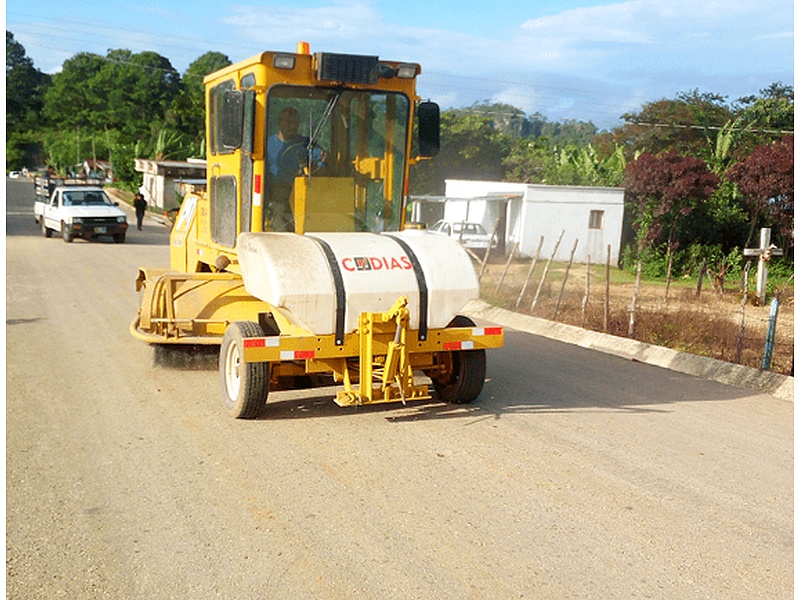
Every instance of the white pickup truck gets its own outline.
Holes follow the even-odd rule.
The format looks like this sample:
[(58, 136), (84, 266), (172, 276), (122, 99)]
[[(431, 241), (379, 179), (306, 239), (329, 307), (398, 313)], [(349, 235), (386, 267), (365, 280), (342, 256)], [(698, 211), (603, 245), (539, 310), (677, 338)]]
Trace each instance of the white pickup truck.
[(111, 236), (116, 243), (124, 243), (128, 225), (125, 213), (117, 207), (118, 203), (111, 201), (100, 185), (90, 180), (76, 180), (49, 178), (36, 178), (36, 198), (34, 208), (35, 217), (44, 237), (51, 237), (53, 231), (59, 231), (65, 242), (72, 242), (75, 237), (93, 239), (102, 236)]

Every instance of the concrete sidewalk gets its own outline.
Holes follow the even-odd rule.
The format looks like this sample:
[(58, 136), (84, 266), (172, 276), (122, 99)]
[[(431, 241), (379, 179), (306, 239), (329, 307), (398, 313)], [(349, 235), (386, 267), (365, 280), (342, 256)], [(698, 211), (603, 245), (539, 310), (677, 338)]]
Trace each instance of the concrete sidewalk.
[(793, 377), (704, 357), (598, 332), (514, 312), (491, 306), (482, 301), (471, 301), (463, 311), (469, 316), (486, 320), (500, 325), (632, 360), (668, 369), (734, 386), (772, 395), (790, 401), (794, 399), (794, 381)]

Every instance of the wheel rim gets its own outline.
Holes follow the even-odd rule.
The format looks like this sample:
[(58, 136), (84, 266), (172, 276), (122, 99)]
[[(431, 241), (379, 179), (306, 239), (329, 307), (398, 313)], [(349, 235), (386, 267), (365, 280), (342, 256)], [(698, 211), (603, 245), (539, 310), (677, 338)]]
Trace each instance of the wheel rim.
[(239, 372), (240, 362), (239, 350), (235, 341), (228, 346), (225, 359), (225, 381), (228, 394), (231, 400), (235, 401), (238, 397), (241, 381)]

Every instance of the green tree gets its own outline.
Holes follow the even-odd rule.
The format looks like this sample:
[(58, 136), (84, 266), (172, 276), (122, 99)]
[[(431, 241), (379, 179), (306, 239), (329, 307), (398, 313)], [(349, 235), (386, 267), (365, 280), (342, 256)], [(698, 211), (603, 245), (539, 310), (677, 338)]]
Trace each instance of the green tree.
[(706, 200), (697, 204), (692, 212), (685, 217), (676, 238), (680, 246), (685, 248), (693, 245), (699, 247), (719, 247), (726, 255), (734, 250), (742, 248), (747, 238), (749, 218), (742, 204), (741, 195), (734, 184), (721, 176), (719, 185)]
[(465, 117), (473, 115), (490, 118), (494, 129), (499, 132), (514, 138), (527, 137), (530, 135), (530, 125), (523, 110), (504, 103), (490, 103), (486, 101), (482, 103), (475, 103), (471, 106), (463, 109), (455, 109), (451, 112), (460, 117)]
[(209, 74), (232, 64), (227, 56), (218, 52), (209, 51), (199, 57), (189, 65), (182, 78), (182, 88), (173, 101), (172, 110), (176, 128), (183, 133), (187, 135), (200, 146), (205, 134), (205, 93), (203, 81), (204, 77)]
[(50, 82), (50, 77), (35, 68), (33, 61), (27, 55), (24, 47), (16, 41), (12, 33), (7, 30), (6, 88), (6, 167), (12, 169), (19, 169), (27, 165), (33, 165), (37, 159), (40, 144), (36, 132), (41, 125), (39, 117), (44, 100), (45, 91)]
[(680, 93), (675, 100), (663, 99), (645, 104), (638, 113), (627, 113), (621, 116), (628, 123), (614, 130), (612, 135), (616, 143), (625, 147), (630, 159), (636, 151), (654, 154), (675, 149), (681, 155), (696, 155), (703, 152), (709, 138), (716, 129), (723, 126), (733, 118), (733, 112), (725, 103), (725, 98), (716, 94), (700, 93), (697, 89), (687, 93)]
[(117, 129), (129, 135), (140, 135), (154, 124), (164, 122), (167, 110), (180, 87), (180, 78), (167, 59), (153, 52), (134, 54), (128, 50), (109, 50), (106, 57), (90, 53), (80, 53), (64, 62), (61, 72), (55, 75), (45, 97), (44, 113), (53, 127), (60, 128), (87, 127), (95, 131), (102, 131), (106, 128)]
[(529, 183), (540, 183), (556, 185), (617, 186), (622, 184), (626, 162), (623, 148), (618, 146), (604, 156), (591, 144), (581, 147), (571, 144), (561, 148), (549, 145), (547, 138), (535, 141), (517, 140), (503, 162), (507, 169), (506, 180)]
[(36, 69), (32, 60), (27, 55), (24, 47), (14, 39), (13, 33), (7, 31), (6, 78), (6, 130), (20, 131), (37, 126), (37, 118), (42, 108), (45, 90), (50, 80), (49, 76)]
[(735, 185), (725, 179), (725, 173), (736, 161), (735, 155), (736, 145), (740, 139), (743, 131), (738, 118), (727, 122), (722, 128), (710, 133), (707, 147), (697, 158), (702, 158), (707, 162), (708, 168), (720, 178), (720, 184), (707, 200), (698, 204), (695, 208), (684, 220), (677, 237), (678, 243), (684, 247), (692, 246), (696, 249), (708, 249), (708, 257), (717, 256), (727, 260), (728, 254), (741, 246), (746, 238), (748, 218), (741, 202), (741, 197)]
[(793, 131), (794, 121), (793, 88), (780, 82), (776, 82), (761, 90), (758, 96), (753, 95), (740, 98), (735, 105), (737, 120), (742, 127), (737, 140), (737, 156), (742, 159), (749, 155), (757, 146), (769, 144), (779, 139), (789, 131)]
[(534, 129), (539, 131), (538, 137), (547, 139), (555, 146), (563, 147), (570, 146), (583, 147), (591, 144), (598, 132), (596, 127), (592, 122), (577, 121), (569, 119), (561, 122), (554, 122), (543, 119)]
[[(46, 93), (43, 109), (49, 128), (44, 138), (45, 152), (48, 162), (64, 173), (88, 156), (112, 160), (115, 175), (131, 183), (133, 168), (132, 151), (145, 151), (140, 156), (160, 154), (183, 159), (191, 150), (191, 140), (184, 140), (179, 132), (170, 129), (170, 109), (181, 88), (180, 76), (165, 57), (150, 51), (135, 53), (128, 50), (108, 50), (106, 56), (82, 52), (65, 61)], [(130, 160), (130, 165), (121, 162)]]
[(507, 155), (510, 145), (510, 137), (495, 130), (492, 117), (470, 112), (443, 111), (441, 121), (441, 147), (439, 155), (430, 161), (424, 161), (413, 170), (409, 188), (411, 193), (417, 195), (429, 194), (441, 196), (444, 192), (444, 183), (446, 179), (502, 180), (505, 172), (502, 159)]
[(99, 126), (108, 126), (122, 131), (130, 135), (140, 134), (154, 126), (158, 126), (166, 121), (168, 110), (180, 90), (180, 76), (166, 58), (154, 52), (143, 52), (135, 54), (128, 50), (110, 50), (106, 57), (104, 66), (91, 84), (96, 94), (106, 98), (105, 110), (98, 114), (94, 125)]
[(91, 125), (94, 119), (105, 110), (107, 104), (104, 90), (97, 96), (94, 83), (105, 63), (103, 57), (92, 53), (79, 53), (64, 62), (61, 71), (53, 76), (52, 83), (47, 90), (44, 100), (43, 113), (51, 127), (58, 129), (73, 129), (77, 127)]
[(548, 165), (555, 160), (547, 143), (538, 143), (529, 139), (519, 139), (514, 141), (508, 154), (503, 160), (506, 170), (506, 177), (508, 181), (528, 183), (543, 183), (548, 177)]

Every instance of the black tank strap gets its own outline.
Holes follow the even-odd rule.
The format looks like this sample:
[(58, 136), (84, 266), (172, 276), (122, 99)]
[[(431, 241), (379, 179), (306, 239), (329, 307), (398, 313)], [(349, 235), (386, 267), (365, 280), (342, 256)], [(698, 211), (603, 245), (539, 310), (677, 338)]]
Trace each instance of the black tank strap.
[(419, 321), (418, 336), (419, 340), (424, 341), (427, 339), (428, 326), (427, 322), (428, 306), (428, 299), (429, 293), (423, 270), (419, 261), (416, 255), (406, 241), (394, 235), (385, 235), (399, 244), (411, 262), (417, 281), (420, 296), (419, 305), (420, 314)]
[(339, 346), (343, 345), (344, 339), (346, 300), (344, 281), (338, 261), (330, 245), (325, 241), (315, 236), (306, 234), (307, 237), (314, 240), (320, 247), (323, 251), (329, 264), (330, 270), (334, 281), (336, 297), (336, 315), (335, 338), (335, 344)]

